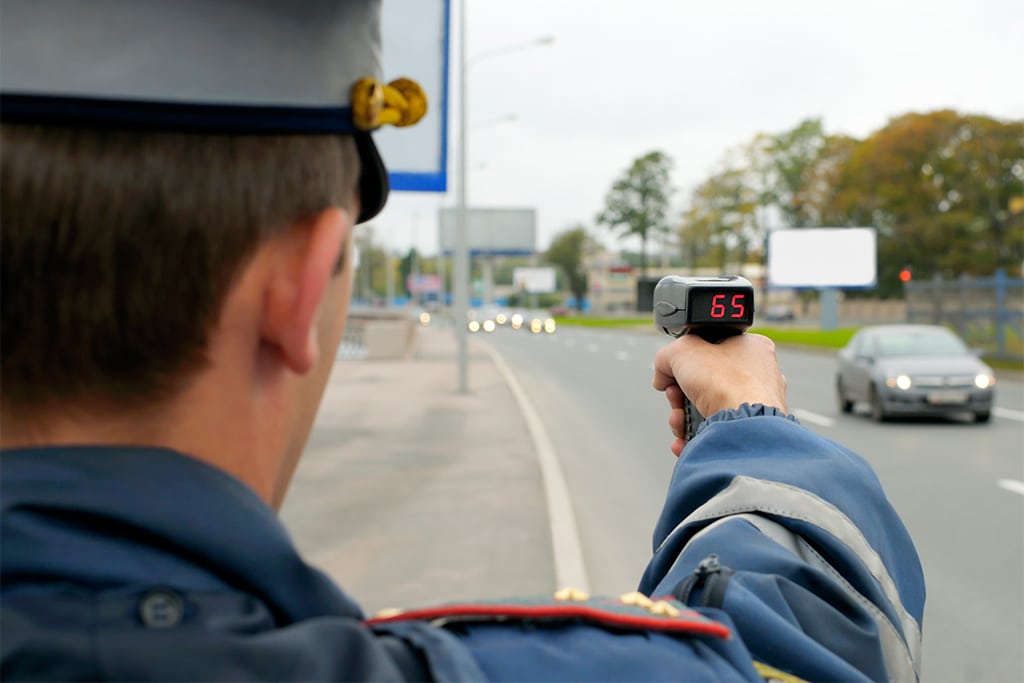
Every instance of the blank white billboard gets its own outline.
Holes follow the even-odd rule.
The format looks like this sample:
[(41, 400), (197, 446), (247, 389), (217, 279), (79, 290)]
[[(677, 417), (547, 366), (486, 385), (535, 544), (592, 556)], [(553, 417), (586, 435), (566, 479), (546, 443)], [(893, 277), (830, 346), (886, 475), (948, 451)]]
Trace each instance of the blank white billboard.
[(518, 267), (513, 269), (513, 287), (517, 290), (529, 293), (551, 293), (556, 291), (556, 270), (551, 267)]
[(816, 288), (837, 287), (864, 288), (873, 287), (877, 280), (877, 241), (875, 228), (798, 228), (773, 230), (768, 234), (768, 287)]
[[(535, 209), (511, 208), (473, 208), (466, 210), (466, 225), (467, 247), (473, 254), (516, 255), (526, 255), (534, 253), (536, 241), (536, 213)], [(450, 253), (454, 251), (457, 210), (453, 208), (441, 208), (439, 216), (439, 242), (443, 252)]]

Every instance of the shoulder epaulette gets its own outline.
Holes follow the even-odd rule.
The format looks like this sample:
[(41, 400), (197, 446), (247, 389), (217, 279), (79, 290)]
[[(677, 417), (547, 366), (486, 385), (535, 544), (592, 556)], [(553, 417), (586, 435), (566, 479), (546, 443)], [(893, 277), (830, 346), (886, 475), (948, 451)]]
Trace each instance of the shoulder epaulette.
[(618, 598), (591, 597), (584, 592), (568, 588), (556, 592), (552, 598), (540, 597), (518, 598), (513, 600), (472, 603), (453, 603), (431, 607), (406, 610), (383, 610), (366, 622), (371, 625), (405, 621), (425, 621), (441, 626), (449, 623), (470, 622), (581, 622), (632, 630), (673, 632), (727, 639), (731, 634), (729, 628), (690, 609), (672, 598), (652, 599), (640, 593), (628, 593)]

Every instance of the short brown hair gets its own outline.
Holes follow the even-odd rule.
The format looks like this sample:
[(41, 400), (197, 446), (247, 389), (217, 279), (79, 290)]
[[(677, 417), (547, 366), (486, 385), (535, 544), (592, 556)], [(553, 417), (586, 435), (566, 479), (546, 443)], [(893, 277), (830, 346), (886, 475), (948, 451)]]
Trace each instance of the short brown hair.
[(353, 207), (360, 163), (350, 136), (250, 136), (182, 134), (141, 131), (40, 127), (4, 124), (0, 130), (2, 237), (0, 241), (0, 357), (0, 398), (5, 409), (24, 413), (58, 403), (85, 401), (124, 406), (152, 403), (173, 394), (205, 361), (207, 338), (234, 277), (264, 239), (331, 206)]

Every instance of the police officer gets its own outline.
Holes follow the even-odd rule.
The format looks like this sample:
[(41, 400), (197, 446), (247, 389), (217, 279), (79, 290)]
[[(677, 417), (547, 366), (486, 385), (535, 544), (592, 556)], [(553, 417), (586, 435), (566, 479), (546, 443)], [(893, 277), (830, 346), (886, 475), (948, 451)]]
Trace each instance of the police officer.
[[(382, 123), (413, 124), (424, 111), (424, 96), (413, 82), (379, 80), (377, 2), (311, 0), (301, 3), (6, 0), (3, 7), (2, 184), (2, 515), (0, 673), (3, 679), (244, 680), (797, 680), (916, 680), (924, 583), (914, 546), (868, 465), (854, 453), (801, 427), (786, 411), (785, 386), (770, 340), (750, 334), (713, 345), (685, 336), (655, 357), (655, 388), (667, 394), (678, 462), (655, 533), (656, 551), (635, 592), (603, 599), (568, 588), (553, 595), (366, 616), (345, 592), (301, 559), (275, 516), (307, 438), (341, 337), (350, 296), (352, 228), (382, 209), (388, 180), (370, 133)], [(681, 442), (683, 389), (709, 418), (691, 444)]]

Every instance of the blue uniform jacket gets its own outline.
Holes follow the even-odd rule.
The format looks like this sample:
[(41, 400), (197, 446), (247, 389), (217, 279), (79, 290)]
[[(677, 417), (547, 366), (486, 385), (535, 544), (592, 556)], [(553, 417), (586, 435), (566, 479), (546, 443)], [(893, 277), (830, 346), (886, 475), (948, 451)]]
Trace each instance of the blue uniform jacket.
[(768, 408), (744, 406), (709, 418), (678, 461), (654, 536), (654, 554), (635, 594), (608, 600), (572, 593), (498, 603), (454, 605), (366, 619), (357, 604), (321, 572), (303, 562), (273, 511), (242, 483), (189, 457), (166, 450), (98, 447), (58, 447), (4, 451), (0, 463), (0, 569), (0, 677), (4, 680), (510, 680), (794, 680), (916, 680), (925, 585), (915, 548), (871, 469), (859, 456)]

